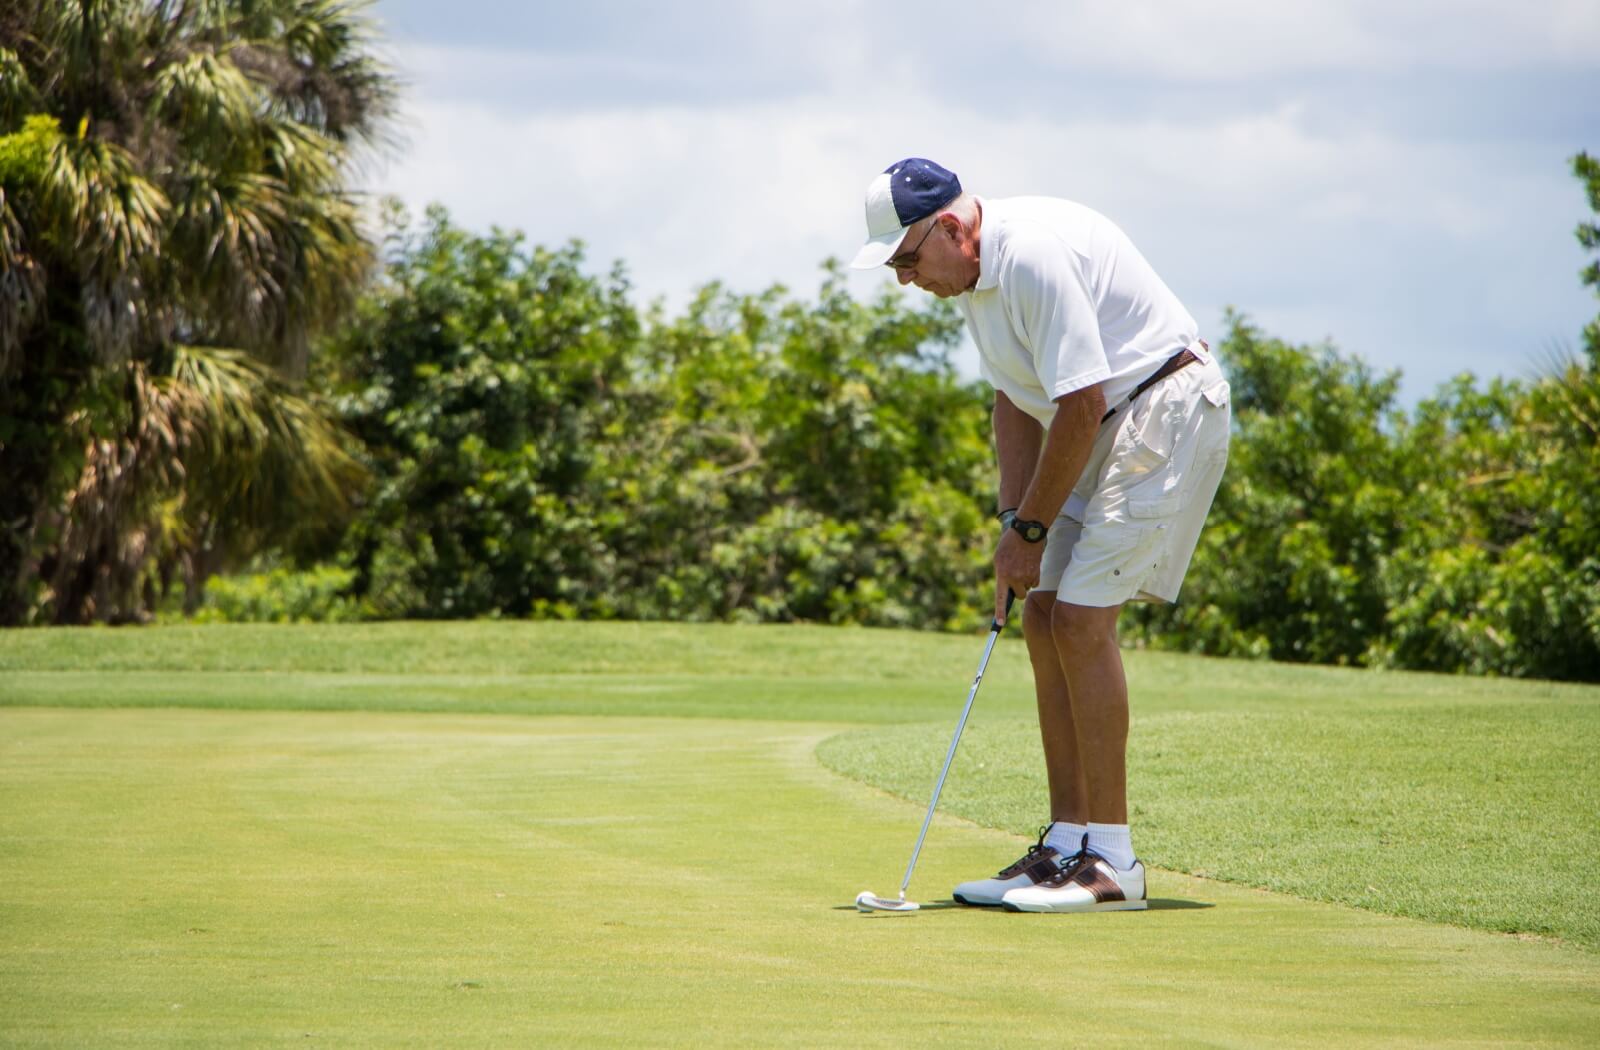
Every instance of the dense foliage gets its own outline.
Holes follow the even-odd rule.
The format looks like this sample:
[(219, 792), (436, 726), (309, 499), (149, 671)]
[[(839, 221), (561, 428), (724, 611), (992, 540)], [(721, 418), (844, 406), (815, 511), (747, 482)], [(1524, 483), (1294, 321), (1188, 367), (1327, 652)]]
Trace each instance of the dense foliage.
[(0, 479), (0, 624), (140, 619), (175, 573), (196, 581), (225, 559), (286, 540), (306, 514), (336, 516), (359, 475), (338, 434), (295, 384), (313, 335), (345, 312), (363, 286), (373, 259), (344, 172), (352, 151), (379, 134), (390, 105), (392, 81), (372, 57), (357, 5), (338, 0), (10, 0), (0, 8)]
[(1230, 463), (1178, 606), (1135, 609), (1128, 636), (1144, 644), (1274, 659), (1600, 680), (1600, 379), (1600, 371), (1573, 360), (1535, 381), (1477, 384), (1463, 375), (1405, 414), (1395, 404), (1396, 375), (1380, 376), (1329, 347), (1294, 347), (1265, 336), (1236, 316), (1219, 352), (1233, 383), (1236, 426)]
[(344, 557), (357, 572), (355, 588), (379, 614), (392, 616), (561, 615), (687, 619), (739, 618), (936, 626), (965, 622), (982, 603), (971, 582), (983, 572), (991, 500), (986, 397), (957, 379), (945, 356), (959, 329), (948, 307), (914, 310), (892, 293), (869, 305), (853, 301), (831, 272), (813, 304), (775, 290), (749, 297), (707, 287), (679, 317), (636, 314), (619, 273), (603, 280), (583, 274), (579, 250), (527, 249), (515, 235), (469, 236), (435, 212), (421, 231), (396, 233), (394, 265), (328, 354), (326, 380), (343, 421), (365, 444), (376, 485), (348, 536)]
[[(586, 276), (578, 249), (529, 249), (515, 235), (470, 236), (435, 211), (421, 229), (397, 228), (388, 275), (329, 350), (323, 376), (345, 423), (362, 439), (376, 483), (340, 554), (355, 574), (348, 592), (369, 615), (451, 617), (485, 615), (790, 620), (949, 628), (981, 618), (994, 532), (987, 390), (957, 380), (947, 356), (960, 330), (948, 307), (889, 295), (869, 304), (851, 301), (831, 271), (811, 303), (777, 290), (745, 297), (708, 287), (676, 317), (632, 309), (622, 275)], [(1571, 678), (1600, 678), (1600, 486), (1596, 486), (1600, 384), (1592, 362), (1562, 361), (1539, 381), (1478, 384), (1465, 375), (1406, 413), (1397, 404), (1398, 381), (1329, 346), (1291, 347), (1233, 315), (1218, 349), (1233, 382), (1236, 429), (1231, 463), (1180, 606), (1136, 609), (1127, 620), (1129, 642), (1231, 655)]]

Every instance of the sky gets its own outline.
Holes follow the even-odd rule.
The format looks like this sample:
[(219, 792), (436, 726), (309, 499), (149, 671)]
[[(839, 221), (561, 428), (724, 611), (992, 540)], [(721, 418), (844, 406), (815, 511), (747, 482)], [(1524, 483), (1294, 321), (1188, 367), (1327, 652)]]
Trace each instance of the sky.
[[(1526, 378), (1581, 344), (1581, 330), (1600, 308), (1577, 274), (1586, 260), (1572, 233), (1589, 208), (1568, 159), (1581, 149), (1600, 154), (1600, 4), (1592, 0), (1190, 0), (1065, 0), (991, 5), (813, 0), (805, 4), (377, 0), (371, 10), (403, 87), (398, 146), (367, 172), (366, 189), (400, 197), (414, 212), (436, 201), (468, 229), (515, 228), (540, 245), (582, 240), (595, 273), (623, 260), (641, 304), (659, 299), (673, 310), (711, 280), (746, 293), (781, 283), (800, 296), (815, 295), (825, 258), (849, 259), (864, 238), (863, 193), (872, 176), (903, 156), (926, 156), (950, 168), (978, 196), (1055, 195), (1090, 205), (1122, 227), (1213, 338), (1231, 305), (1268, 334), (1299, 343), (1328, 342), (1382, 370), (1402, 370), (1402, 399), (1412, 403), (1458, 372)], [(888, 272), (851, 274), (852, 293), (874, 296)], [(964, 374), (977, 375), (970, 343), (956, 357)]]

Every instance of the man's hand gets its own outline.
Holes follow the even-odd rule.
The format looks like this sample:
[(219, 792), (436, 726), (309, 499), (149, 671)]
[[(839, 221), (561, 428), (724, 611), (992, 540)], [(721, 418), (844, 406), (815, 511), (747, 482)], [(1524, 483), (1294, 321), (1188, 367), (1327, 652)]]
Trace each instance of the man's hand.
[(1045, 543), (1029, 543), (1016, 531), (1008, 529), (1002, 537), (994, 558), (996, 581), (995, 620), (1004, 624), (1006, 617), (1006, 595), (1008, 590), (1022, 598), (1039, 582), (1040, 566)]

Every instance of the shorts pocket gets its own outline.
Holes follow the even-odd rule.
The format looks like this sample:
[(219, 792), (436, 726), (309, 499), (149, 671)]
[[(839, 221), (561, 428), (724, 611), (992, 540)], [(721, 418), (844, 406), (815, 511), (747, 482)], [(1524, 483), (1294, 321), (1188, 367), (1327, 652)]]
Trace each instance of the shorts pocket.
[(1154, 435), (1148, 434), (1148, 428), (1141, 429), (1134, 420), (1130, 419), (1123, 430), (1123, 440), (1114, 451), (1128, 473), (1135, 474), (1147, 473), (1159, 469), (1167, 463), (1170, 455), (1153, 445)]
[(1146, 519), (1163, 518), (1173, 516), (1181, 509), (1182, 500), (1178, 494), (1159, 497), (1145, 498), (1130, 498), (1128, 502), (1129, 515), (1134, 518)]
[(1225, 380), (1220, 380), (1202, 390), (1202, 396), (1213, 406), (1219, 408), (1225, 407), (1230, 403), (1231, 391), (1229, 383)]
[(1157, 569), (1165, 550), (1168, 531), (1165, 522), (1140, 526), (1134, 544), (1112, 568), (1110, 574), (1114, 581), (1124, 586), (1141, 587)]

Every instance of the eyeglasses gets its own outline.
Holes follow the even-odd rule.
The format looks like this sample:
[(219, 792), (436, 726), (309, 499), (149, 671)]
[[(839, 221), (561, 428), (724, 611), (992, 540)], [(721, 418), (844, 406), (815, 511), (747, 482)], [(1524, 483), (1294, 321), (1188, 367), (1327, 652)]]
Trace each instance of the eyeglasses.
[(893, 269), (902, 271), (914, 268), (919, 260), (920, 249), (925, 242), (935, 229), (939, 228), (940, 224), (936, 220), (929, 228), (911, 251), (900, 254), (888, 260), (885, 265)]

